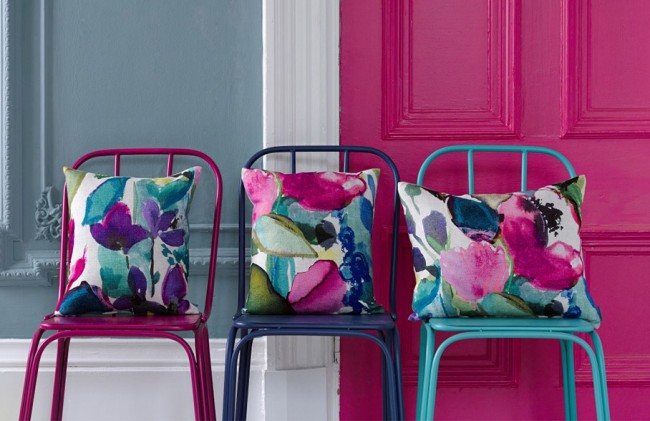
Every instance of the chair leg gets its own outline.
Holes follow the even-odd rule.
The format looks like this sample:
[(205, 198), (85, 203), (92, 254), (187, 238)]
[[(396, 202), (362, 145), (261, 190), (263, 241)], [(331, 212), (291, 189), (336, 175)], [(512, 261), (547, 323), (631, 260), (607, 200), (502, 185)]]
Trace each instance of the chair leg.
[[(193, 351), (186, 341), (174, 334), (170, 334), (167, 336), (160, 336), (174, 340), (182, 346), (186, 352), (189, 364), (191, 379), (194, 412), (196, 421), (202, 421), (205, 419), (204, 414), (203, 392), (204, 388), (202, 368), (202, 364), (199, 360), (200, 356), (198, 351)], [(202, 346), (200, 338), (199, 340), (199, 344), (196, 345), (196, 349)], [(196, 331), (195, 333), (195, 340), (196, 338)]]
[(232, 327), (229, 332), (226, 348), (225, 355), (224, 385), (223, 396), (223, 400), (222, 419), (225, 421), (234, 419), (235, 402), (236, 396), (236, 387), (237, 363), (236, 358), (233, 362), (234, 349), (234, 345), (238, 330), (236, 327)]
[[(432, 367), (432, 361), (435, 349), (435, 332), (424, 321), (421, 326), (420, 339), (420, 351), (418, 377), (418, 388), (416, 414), (416, 420), (430, 420), (433, 415), (433, 408), (435, 397), (435, 389), (433, 393), (433, 399), (430, 395), (430, 379)], [(432, 407), (429, 409), (429, 404)]]
[(391, 404), (387, 405), (389, 410), (387, 419), (396, 420), (400, 419), (399, 413), (398, 394), (398, 380), (396, 377), (395, 363), (391, 345), (385, 342), (378, 343), (382, 349), (385, 371), (387, 378), (387, 384), (388, 388), (387, 392), (386, 401)]
[[(391, 359), (382, 366), (382, 385), (383, 419), (390, 419), (392, 409), (395, 408), (399, 420), (404, 419), (403, 398), (403, 394), (401, 376), (401, 360), (399, 344), (399, 335), (397, 329), (385, 332), (378, 332), (380, 337), (385, 341), (390, 351)], [(395, 380), (395, 394), (391, 400), (387, 371), (388, 366), (392, 367)]]
[[(245, 420), (247, 415), (248, 394), (249, 390), (250, 369), (253, 339), (245, 344), (242, 348), (239, 360), (238, 378), (236, 400), (236, 409), (235, 418), (238, 420)], [(242, 337), (246, 335), (248, 332), (242, 329)]]
[(423, 415), (421, 411), (424, 399), (423, 398), (424, 389), (423, 387), (425, 375), (425, 367), (426, 359), (425, 361), (426, 345), (426, 328), (423, 322), (420, 329), (420, 347), (419, 352), (418, 375), (418, 384), (416, 398), (416, 419), (421, 420)]
[(603, 346), (598, 334), (594, 331), (589, 333), (593, 343), (599, 369), (600, 377), (601, 391), (600, 395), (605, 419), (610, 420), (610, 412), (608, 394), (608, 389), (606, 377), (606, 371)]
[(587, 354), (589, 358), (592, 370), (594, 389), (594, 394), (596, 407), (597, 419), (600, 421), (609, 420), (609, 415), (606, 411), (605, 407), (607, 403), (603, 401), (603, 388), (607, 386), (602, 384), (603, 379), (603, 375), (600, 368), (601, 364), (592, 347), (584, 340), (574, 335), (570, 335), (572, 340), (583, 348)]
[(32, 412), (34, 397), (40, 359), (38, 352), (40, 340), (44, 332), (42, 329), (38, 329), (34, 334), (28, 357), (20, 409), (19, 416), (19, 420), (22, 421), (30, 420)]
[(575, 383), (574, 362), (573, 343), (570, 341), (560, 340), (562, 358), (563, 376), (565, 411), (565, 418), (572, 421), (577, 419), (576, 394)]
[(65, 390), (68, 361), (68, 355), (70, 342), (70, 338), (62, 338), (57, 341), (57, 353), (55, 369), (55, 375), (53, 393), (51, 415), (51, 420), (61, 420), (62, 418)]
[(195, 333), (196, 347), (196, 353), (199, 375), (201, 379), (200, 386), (201, 390), (199, 391), (201, 396), (202, 418), (206, 420), (216, 420), (216, 413), (214, 401), (214, 396), (212, 376), (212, 369), (209, 344), (209, 338), (207, 325), (203, 324)]
[(393, 361), (396, 381), (397, 391), (397, 401), (396, 401), (398, 416), (401, 420), (405, 419), (404, 410), (404, 398), (402, 381), (401, 362), (400, 339), (398, 331), (396, 327), (392, 333), (392, 347)]
[(433, 329), (427, 325), (426, 328), (427, 333), (426, 338), (426, 349), (425, 377), (423, 385), (425, 389), (424, 393), (425, 399), (423, 403), (424, 411), (423, 419), (428, 420), (434, 420), (434, 415), (437, 387), (437, 380), (440, 362), (444, 348), (440, 347), (435, 351), (435, 333)]
[(205, 420), (209, 419), (206, 413), (206, 403), (205, 399), (206, 395), (205, 376), (205, 365), (203, 359), (204, 358), (202, 350), (204, 346), (202, 334), (200, 333), (201, 327), (194, 331), (195, 346), (194, 353), (195, 358), (196, 388), (193, 394), (193, 403), (195, 410), (195, 419)]
[[(389, 416), (389, 412), (390, 410), (389, 406), (388, 383), (388, 379), (386, 367), (388, 362), (382, 354), (382, 371), (381, 375), (382, 381), (382, 419), (387, 420)], [(392, 345), (388, 342), (386, 334), (382, 331), (377, 331), (378, 336), (380, 337), (382, 341), (386, 342), (391, 350), (392, 352)]]

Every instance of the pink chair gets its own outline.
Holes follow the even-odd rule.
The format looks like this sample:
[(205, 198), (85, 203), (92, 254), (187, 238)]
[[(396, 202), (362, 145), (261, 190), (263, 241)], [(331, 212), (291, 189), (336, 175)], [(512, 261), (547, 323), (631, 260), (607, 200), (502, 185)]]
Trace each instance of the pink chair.
[[(58, 344), (51, 415), (52, 420), (62, 419), (68, 355), (71, 339), (82, 337), (130, 337), (165, 338), (177, 342), (186, 352), (189, 362), (194, 401), (194, 412), (197, 420), (216, 419), (214, 401), (207, 323), (212, 307), (222, 193), (222, 182), (219, 169), (211, 158), (202, 152), (188, 149), (168, 148), (135, 148), (94, 151), (79, 158), (71, 168), (76, 169), (89, 160), (100, 157), (113, 157), (114, 175), (120, 175), (121, 157), (129, 155), (164, 155), (167, 163), (166, 176), (173, 174), (174, 157), (189, 156), (195, 161), (202, 160), (204, 178), (211, 172), (216, 182), (214, 206), (209, 208), (212, 215), (211, 249), (204, 308), (197, 314), (141, 316), (134, 315), (79, 317), (58, 316), (53, 314), (46, 315), (34, 335), (28, 359), (19, 418), (28, 421), (31, 417), (40, 359), (45, 348), (54, 341)], [(68, 265), (67, 258), (70, 228), (67, 187), (64, 187), (59, 284), (59, 302), (64, 295), (68, 281)], [(192, 332), (195, 340), (195, 350), (180, 336), (181, 332)], [(41, 339), (46, 331), (52, 332), (47, 338)]]

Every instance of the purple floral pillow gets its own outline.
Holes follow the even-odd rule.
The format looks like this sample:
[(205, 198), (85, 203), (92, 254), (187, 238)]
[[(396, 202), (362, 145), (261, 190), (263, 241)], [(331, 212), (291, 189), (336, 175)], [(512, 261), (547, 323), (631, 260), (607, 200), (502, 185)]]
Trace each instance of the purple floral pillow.
[(375, 302), (372, 282), (371, 241), (375, 195), (379, 170), (375, 169), (357, 173), (319, 172), (287, 174), (256, 169), (244, 169), (242, 173), (243, 186), (253, 204), (250, 291), (244, 311), (254, 314), (312, 314), (373, 313), (383, 311)]
[(98, 175), (65, 167), (64, 172), (67, 186), (70, 211), (69, 239), (67, 256), (69, 268), (67, 290), (57, 306), (56, 314), (65, 316), (92, 313), (126, 312), (138, 315), (159, 314), (183, 314), (198, 313), (197, 308), (186, 299), (189, 262), (188, 246), (189, 234), (188, 211), (201, 171), (200, 167), (191, 168), (172, 176), (160, 178), (140, 178)]
[(579, 232), (581, 224), (581, 206), (584, 194), (585, 176), (580, 176), (562, 183), (544, 187), (537, 190), (517, 193), (455, 196), (429, 190), (420, 186), (402, 182), (398, 188), (406, 219), (409, 236), (412, 245), (416, 283), (413, 299), (413, 308), (418, 318), (443, 317), (552, 317), (583, 318), (598, 326), (601, 319), (600, 313), (587, 290)]

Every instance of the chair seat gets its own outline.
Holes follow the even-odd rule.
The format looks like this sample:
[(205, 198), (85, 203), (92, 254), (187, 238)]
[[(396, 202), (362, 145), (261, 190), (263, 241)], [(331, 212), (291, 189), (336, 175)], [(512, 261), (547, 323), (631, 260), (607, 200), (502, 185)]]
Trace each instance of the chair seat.
[(244, 314), (235, 318), (233, 325), (240, 329), (271, 329), (275, 328), (290, 329), (294, 328), (333, 329), (362, 330), (377, 330), (392, 329), (396, 324), (389, 314), (383, 313), (382, 314), (354, 315), (307, 315), (303, 314), (297, 315), (264, 315)]
[(42, 321), (40, 327), (45, 330), (142, 330), (165, 331), (190, 331), (195, 329), (201, 322), (201, 314), (191, 314), (193, 315), (163, 316), (130, 316), (126, 315), (104, 316), (52, 316)]
[(590, 323), (582, 319), (550, 318), (431, 318), (426, 321), (434, 330), (454, 332), (461, 331), (528, 331), (578, 332), (586, 333), (594, 331), (594, 326)]

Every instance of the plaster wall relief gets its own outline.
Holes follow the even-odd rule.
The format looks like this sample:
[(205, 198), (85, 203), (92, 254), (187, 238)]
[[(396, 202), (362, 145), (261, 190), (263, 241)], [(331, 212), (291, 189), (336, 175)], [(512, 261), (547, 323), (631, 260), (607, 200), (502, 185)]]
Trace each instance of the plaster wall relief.
[(47, 240), (51, 241), (60, 239), (61, 235), (62, 213), (62, 204), (55, 201), (54, 196), (55, 192), (53, 186), (47, 186), (41, 193), (40, 198), (35, 203), (36, 207), (35, 214), (36, 231), (35, 240)]
[[(0, 109), (2, 113), (0, 135), (0, 205), (0, 285), (50, 285), (52, 276), (58, 268), (58, 252), (46, 242), (60, 238), (61, 210), (60, 199), (54, 197), (55, 190), (50, 186), (45, 185), (46, 165), (41, 165), (36, 175), (42, 182), (42, 191), (37, 200), (29, 200), (30, 193), (25, 187), (19, 173), (24, 157), (21, 123), (21, 66), (19, 52), (20, 37), (18, 31), (17, 17), (23, 4), (8, 0), (0, 0), (0, 20), (2, 28), (0, 49), (2, 56), (0, 81), (2, 85), (0, 93)], [(40, 57), (45, 58), (45, 33), (46, 1), (40, 1)], [(41, 95), (40, 122), (45, 122), (45, 62), (40, 62)], [(25, 232), (23, 222), (30, 219), (29, 214), (35, 215), (33, 233)], [(45, 142), (45, 127), (41, 127), (41, 143)], [(41, 156), (42, 163), (48, 158)], [(39, 241), (32, 244), (31, 239)]]
[[(0, 0), (1, 54), (0, 83), (0, 286), (47, 286), (57, 282), (62, 218), (62, 175), (53, 166), (61, 160), (55, 156), (57, 151), (72, 149), (72, 141), (61, 137), (55, 126), (69, 124), (76, 110), (55, 109), (53, 104), (57, 97), (57, 86), (66, 76), (60, 68), (62, 59), (54, 56), (54, 50), (60, 51), (68, 47), (56, 44), (54, 19), (70, 19), (69, 12), (55, 7), (55, 3), (44, 0), (17, 1), (13, 0)], [(226, 222), (221, 225), (222, 236), (218, 264), (221, 275), (235, 278), (237, 261), (236, 244), (237, 226)], [(194, 238), (191, 255), (192, 273), (198, 276), (207, 276), (210, 250), (204, 240), (207, 224), (195, 223), (191, 228)], [(78, 152), (71, 151), (67, 159), (75, 159)]]

